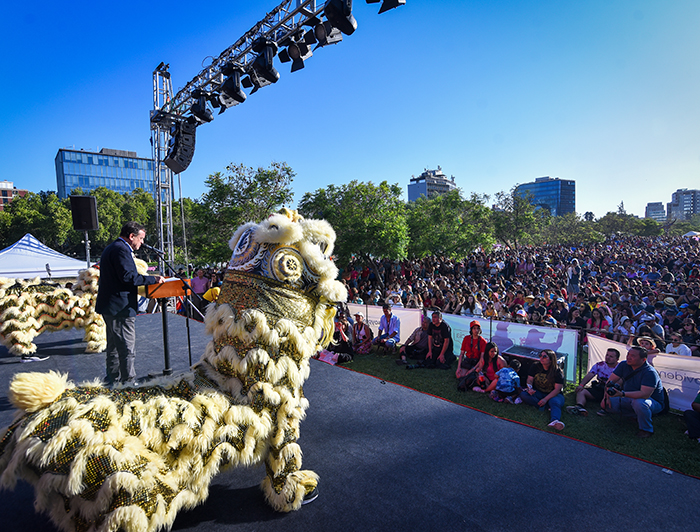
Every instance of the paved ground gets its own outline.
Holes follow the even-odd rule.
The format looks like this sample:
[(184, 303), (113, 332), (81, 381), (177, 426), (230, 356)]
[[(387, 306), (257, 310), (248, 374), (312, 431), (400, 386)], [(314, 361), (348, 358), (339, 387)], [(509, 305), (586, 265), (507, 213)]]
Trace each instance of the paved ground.
[[(469, 530), (484, 531), (586, 531), (608, 529), (624, 531), (698, 531), (697, 502), (700, 498), (700, 480), (664, 472), (658, 467), (559, 436), (502, 420), (371, 377), (312, 360), (311, 376), (304, 390), (311, 404), (301, 430), (300, 444), (304, 451), (304, 468), (313, 469), (321, 476), (320, 499), (291, 514), (277, 514), (267, 507), (257, 486), (264, 473), (262, 468), (232, 470), (217, 476), (206, 504), (177, 517), (173, 530), (205, 532), (232, 531), (338, 531), (342, 530), (421, 531)], [(13, 414), (6, 395), (10, 376), (19, 371), (67, 370), (76, 381), (104, 375), (104, 354), (85, 355), (80, 331), (63, 331), (39, 336), (40, 352), (52, 355), (42, 363), (20, 364), (0, 347), (0, 427), (8, 424)], [(55, 530), (45, 517), (34, 513), (32, 488), (22, 483), (13, 491), (0, 494), (0, 529), (4, 532), (46, 532)], [(138, 317), (137, 324), (139, 346), (137, 364), (140, 375), (163, 370), (160, 315)], [(169, 316), (172, 365), (177, 372), (189, 366), (184, 318)], [(193, 356), (196, 361), (207, 342), (202, 324), (192, 323)]]

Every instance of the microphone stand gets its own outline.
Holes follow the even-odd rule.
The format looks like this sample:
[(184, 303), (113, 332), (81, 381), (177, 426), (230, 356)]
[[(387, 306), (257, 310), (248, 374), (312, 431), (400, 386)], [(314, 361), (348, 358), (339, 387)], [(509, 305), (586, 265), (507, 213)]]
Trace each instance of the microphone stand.
[[(173, 266), (165, 259), (164, 252), (149, 245), (143, 244), (145, 248), (156, 253), (159, 257), (172, 273), (176, 277), (181, 281), (183, 290), (185, 294), (185, 301), (190, 305), (186, 307), (185, 315), (186, 319), (187, 341), (189, 358), (189, 365), (192, 366), (191, 340), (189, 319), (190, 308), (194, 307), (190, 299), (190, 294), (194, 294), (197, 298), (202, 299), (199, 295), (193, 292), (190, 285), (183, 279), (178, 276)], [(170, 366), (170, 357), (168, 335), (167, 312), (167, 298), (158, 298), (160, 302), (161, 306), (163, 329), (163, 339), (165, 367), (162, 375), (172, 375), (172, 369)]]

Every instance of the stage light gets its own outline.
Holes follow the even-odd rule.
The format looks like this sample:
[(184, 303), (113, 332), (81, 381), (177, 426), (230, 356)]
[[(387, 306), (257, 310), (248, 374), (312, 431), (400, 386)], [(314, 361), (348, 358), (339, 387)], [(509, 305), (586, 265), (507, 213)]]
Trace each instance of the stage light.
[[(261, 37), (252, 42), (252, 47), (253, 51), (259, 54), (253, 62), (251, 68), (248, 73), (250, 78), (247, 82), (252, 84), (253, 88), (251, 94), (255, 92), (260, 88), (276, 82), (280, 79), (279, 72), (274, 68), (273, 59), (276, 54), (278, 49), (277, 45), (274, 41)], [(245, 80), (242, 86), (247, 86)]]
[(214, 119), (212, 111), (207, 107), (207, 95), (205, 92), (198, 90), (194, 90), (192, 96), (197, 99), (190, 109), (193, 115), (202, 122), (210, 122)]
[(176, 122), (171, 128), (170, 133), (169, 147), (167, 155), (163, 162), (169, 168), (176, 174), (183, 172), (190, 164), (193, 157), (195, 146), (196, 125), (189, 120)]
[(379, 14), (383, 13), (389, 10), (397, 7), (401, 5), (405, 5), (407, 0), (365, 0), (369, 4), (380, 3), (378, 2), (382, 1), (382, 5), (379, 11)]
[(222, 67), (222, 72), (227, 78), (221, 86), (218, 96), (218, 100), (221, 105), (220, 113), (222, 113), (228, 108), (244, 102), (247, 97), (241, 86), (241, 76), (243, 72), (241, 68), (234, 65), (228, 64)]
[(337, 28), (346, 35), (351, 35), (357, 28), (357, 23), (352, 14), (352, 0), (329, 0), (324, 9), (324, 14), (333, 27)]
[(286, 49), (281, 50), (278, 55), (281, 62), (284, 63), (292, 61), (291, 73), (304, 68), (304, 61), (312, 56), (313, 54), (308, 45), (302, 40), (298, 42), (291, 42)]
[(314, 36), (318, 43), (317, 48), (337, 43), (343, 40), (342, 34), (338, 28), (333, 27), (329, 21), (325, 21), (314, 26)]

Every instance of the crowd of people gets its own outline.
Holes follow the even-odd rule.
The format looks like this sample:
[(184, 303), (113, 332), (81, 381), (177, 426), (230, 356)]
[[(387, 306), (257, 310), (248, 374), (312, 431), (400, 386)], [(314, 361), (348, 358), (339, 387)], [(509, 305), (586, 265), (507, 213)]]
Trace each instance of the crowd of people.
[(397, 307), (438, 309), (445, 313), (475, 316), (555, 327), (575, 328), (625, 343), (636, 337), (651, 338), (656, 349), (680, 354), (700, 356), (698, 322), (700, 318), (700, 246), (698, 240), (685, 238), (647, 238), (639, 237), (574, 248), (555, 246), (532, 247), (515, 250), (501, 248), (490, 253), (476, 252), (462, 261), (439, 257), (403, 261), (379, 260), (371, 265), (351, 264), (340, 273), (349, 290), (349, 302), (376, 305), (386, 302)]

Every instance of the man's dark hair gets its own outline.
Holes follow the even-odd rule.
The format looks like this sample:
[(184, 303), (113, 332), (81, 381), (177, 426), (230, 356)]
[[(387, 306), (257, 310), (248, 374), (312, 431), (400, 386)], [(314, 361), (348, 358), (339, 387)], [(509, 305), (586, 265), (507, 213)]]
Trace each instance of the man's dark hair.
[(119, 237), (128, 238), (132, 234), (137, 235), (141, 231), (145, 231), (145, 227), (142, 225), (134, 221), (129, 221), (124, 224), (121, 229)]
[(648, 353), (647, 349), (641, 346), (634, 346), (630, 348), (632, 349), (636, 349), (639, 354), (640, 358), (645, 359), (648, 357)]
[(389, 310), (393, 307), (390, 304), (385, 302), (382, 306), (383, 311), (384, 310), (389, 309)]

